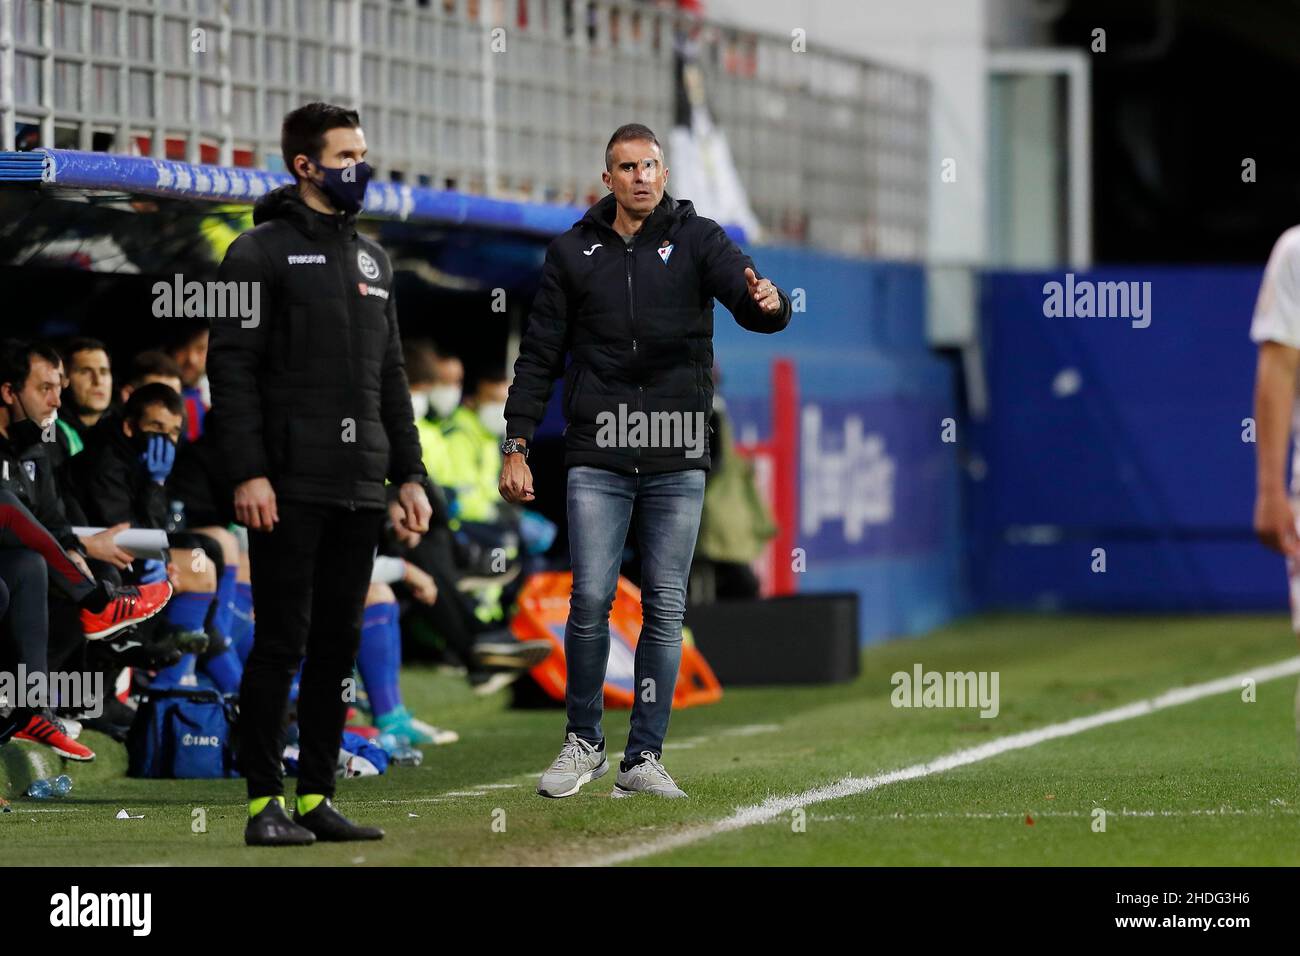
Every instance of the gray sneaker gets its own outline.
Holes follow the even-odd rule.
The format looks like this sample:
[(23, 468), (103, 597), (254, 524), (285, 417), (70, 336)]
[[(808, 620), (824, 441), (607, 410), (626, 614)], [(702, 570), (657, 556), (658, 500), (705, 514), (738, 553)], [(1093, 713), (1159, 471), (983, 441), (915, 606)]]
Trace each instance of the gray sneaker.
[(606, 774), (609, 768), (604, 750), (598, 751), (590, 744), (570, 732), (565, 743), (556, 759), (540, 779), (537, 792), (543, 796), (554, 798), (568, 797), (577, 793), (581, 786)]
[(687, 794), (678, 787), (658, 759), (651, 752), (641, 752), (642, 762), (625, 772), (620, 771), (616, 779), (616, 784), (611, 795), (616, 798), (628, 797), (641, 792), (665, 798), (686, 798)]

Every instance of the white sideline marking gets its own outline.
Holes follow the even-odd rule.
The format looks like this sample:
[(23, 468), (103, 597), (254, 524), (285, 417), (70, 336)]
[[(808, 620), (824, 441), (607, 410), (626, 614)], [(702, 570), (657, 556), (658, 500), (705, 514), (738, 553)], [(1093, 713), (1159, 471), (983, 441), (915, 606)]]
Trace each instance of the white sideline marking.
[(441, 802), (447, 802), (451, 799), (443, 796), (434, 796), (432, 797), (415, 797), (400, 799), (355, 799), (349, 798), (347, 802), (348, 806), (394, 805), (399, 806), (410, 804), (417, 804)]
[(750, 724), (724, 729), (714, 734), (685, 738), (678, 740), (670, 740), (665, 743), (665, 756), (669, 757), (677, 751), (691, 749), (715, 740), (720, 737), (744, 737), (780, 731), (780, 724)]
[[(1092, 814), (1081, 810), (1061, 811), (1041, 811), (1027, 811), (891, 813), (866, 815), (852, 814), (813, 814), (808, 817), (809, 822), (845, 822), (931, 819), (952, 820), (972, 820), (1023, 819), (1026, 815), (1035, 820), (1058, 818), (1087, 818)], [(1130, 818), (1229, 816), (1267, 816), (1300, 814), (1300, 809), (1274, 806), (1270, 807), (1235, 808), (1229, 807), (1180, 810), (1176, 809), (1131, 809), (1107, 810), (1107, 816)], [(771, 820), (764, 823), (778, 822)]]
[(780, 724), (772, 724), (756, 724), (742, 725), (735, 727), (725, 729), (719, 732), (718, 736), (725, 736), (729, 737), (736, 736), (740, 737), (751, 736), (779, 731), (781, 726)]
[(57, 808), (45, 807), (33, 807), (22, 805), (16, 805), (10, 802), (10, 814), (4, 814), (7, 816), (11, 814), (15, 816), (28, 813), (71, 813), (84, 812), (85, 808), (77, 807), (61, 807)]
[(915, 779), (983, 761), (1011, 751), (1032, 747), (1043, 742), (1077, 734), (1232, 690), (1240, 690), (1242, 681), (1247, 678), (1260, 682), (1300, 673), (1300, 656), (1219, 679), (1167, 691), (1157, 696), (1091, 715), (996, 739), (985, 744), (956, 751), (927, 762), (868, 777), (846, 777), (837, 782), (800, 793), (767, 799), (763, 803), (737, 809), (731, 816), (707, 824), (697, 825), (662, 838), (598, 857), (579, 865), (606, 866), (640, 859), (675, 849), (724, 833), (763, 823), (796, 808), (859, 794), (894, 783)]

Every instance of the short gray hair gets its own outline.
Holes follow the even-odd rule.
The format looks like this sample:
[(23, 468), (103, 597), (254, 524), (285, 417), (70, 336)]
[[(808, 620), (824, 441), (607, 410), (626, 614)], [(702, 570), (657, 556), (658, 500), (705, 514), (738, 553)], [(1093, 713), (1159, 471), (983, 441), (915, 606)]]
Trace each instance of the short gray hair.
[(630, 123), (619, 127), (612, 135), (607, 145), (606, 152), (606, 170), (611, 171), (613, 161), (612, 152), (613, 148), (617, 143), (629, 141), (649, 141), (662, 150), (657, 138), (651, 129), (644, 125), (636, 123)]

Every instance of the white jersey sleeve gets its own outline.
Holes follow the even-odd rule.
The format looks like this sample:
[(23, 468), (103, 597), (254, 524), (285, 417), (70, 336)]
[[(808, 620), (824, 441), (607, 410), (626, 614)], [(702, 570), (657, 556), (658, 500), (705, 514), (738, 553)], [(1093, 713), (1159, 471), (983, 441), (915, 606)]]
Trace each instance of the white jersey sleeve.
[(1256, 343), (1275, 342), (1300, 349), (1300, 225), (1288, 230), (1277, 240), (1268, 261), (1256, 304), (1250, 331), (1251, 340)]

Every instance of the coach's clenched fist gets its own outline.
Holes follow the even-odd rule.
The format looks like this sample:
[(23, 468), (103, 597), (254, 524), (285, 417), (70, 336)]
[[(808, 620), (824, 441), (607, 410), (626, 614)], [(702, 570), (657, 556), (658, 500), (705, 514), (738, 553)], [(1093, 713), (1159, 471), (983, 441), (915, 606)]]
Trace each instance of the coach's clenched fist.
[(234, 509), (237, 522), (254, 531), (271, 531), (279, 519), (275, 491), (270, 481), (265, 477), (255, 477), (239, 484), (234, 492)]
[[(505, 456), (499, 483), (499, 492), (504, 500), (511, 503), (521, 503), (530, 502), (535, 499), (532, 474), (523, 453), (517, 452)], [(522, 446), (524, 441), (520, 440), (516, 442)]]
[(405, 482), (400, 487), (398, 500), (403, 512), (403, 527), (407, 533), (423, 534), (428, 532), (432, 509), (423, 485), (418, 482)]

